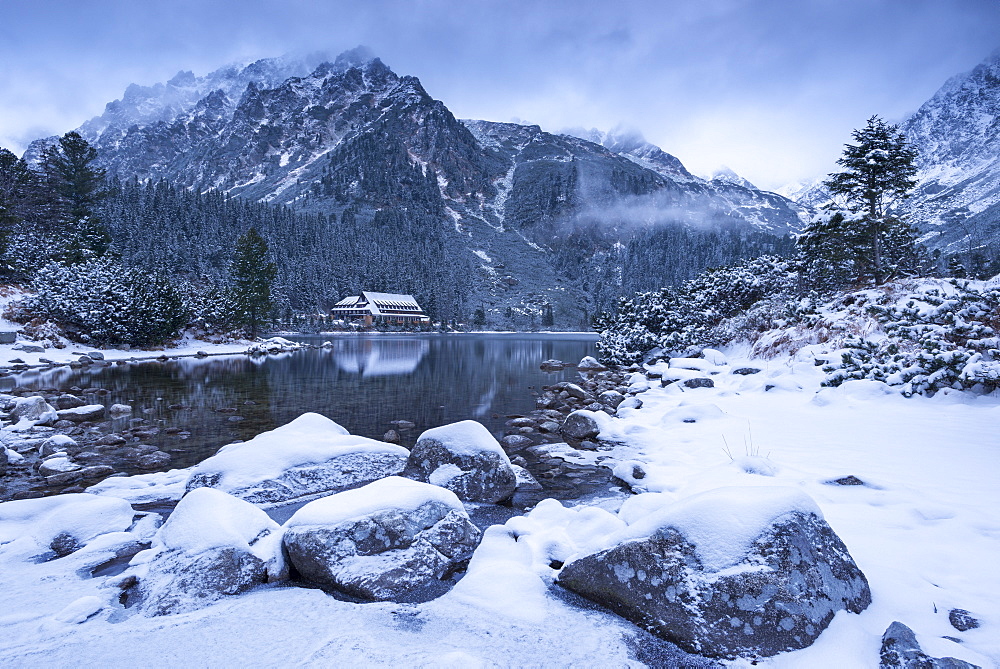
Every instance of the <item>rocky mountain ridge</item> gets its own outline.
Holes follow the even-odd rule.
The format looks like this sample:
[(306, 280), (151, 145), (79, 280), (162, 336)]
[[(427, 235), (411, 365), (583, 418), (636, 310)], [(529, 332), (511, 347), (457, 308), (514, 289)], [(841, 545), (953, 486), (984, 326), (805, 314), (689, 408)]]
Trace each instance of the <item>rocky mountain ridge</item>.
[[(987, 255), (1000, 255), (1000, 48), (971, 71), (954, 76), (914, 113), (900, 124), (901, 130), (917, 150), (917, 186), (911, 196), (900, 205), (899, 212), (908, 216), (925, 233), (922, 239), (931, 249), (940, 249), (948, 255), (980, 253)], [(824, 176), (780, 189), (781, 193), (813, 213), (830, 200), (830, 195), (823, 185)]]
[[(726, 180), (708, 181), (692, 176), (676, 158), (637, 137), (605, 135), (599, 143), (571, 136), (547, 133), (537, 126), (457, 120), (442, 102), (431, 98), (416, 77), (399, 75), (361, 48), (310, 69), (312, 62), (274, 59), (198, 77), (183, 72), (163, 86), (129, 88), (122, 100), (110, 104), (103, 115), (84, 124), (80, 130), (98, 148), (101, 165), (120, 180), (165, 181), (198, 192), (217, 192), (363, 223), (390, 210), (410, 219), (446, 228), (449, 251), (479, 267), (468, 303), (481, 305), (490, 315), (537, 312), (546, 304), (555, 305), (557, 321), (578, 327), (605, 304), (597, 304), (580, 282), (580, 267), (619, 262), (617, 251), (640, 230), (670, 224), (694, 231), (721, 230), (782, 235), (800, 226), (799, 210), (785, 198)], [(660, 283), (672, 283), (670, 268), (664, 268)]]

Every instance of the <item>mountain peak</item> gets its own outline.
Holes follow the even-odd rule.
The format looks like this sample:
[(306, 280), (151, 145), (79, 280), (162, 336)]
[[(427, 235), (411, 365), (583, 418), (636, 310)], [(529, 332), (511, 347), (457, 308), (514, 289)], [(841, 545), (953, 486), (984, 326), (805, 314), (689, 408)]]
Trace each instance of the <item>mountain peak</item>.
[(334, 62), (335, 68), (345, 70), (354, 67), (362, 68), (372, 61), (378, 60), (373, 51), (364, 45), (360, 45), (352, 49), (347, 50), (338, 55)]

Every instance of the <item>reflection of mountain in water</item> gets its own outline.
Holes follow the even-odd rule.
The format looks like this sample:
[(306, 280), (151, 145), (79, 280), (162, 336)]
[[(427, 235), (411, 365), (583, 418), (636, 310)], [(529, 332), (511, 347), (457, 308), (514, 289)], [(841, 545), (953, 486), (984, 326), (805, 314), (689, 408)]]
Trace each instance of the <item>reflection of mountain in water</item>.
[(430, 342), (426, 339), (417, 339), (346, 338), (335, 341), (331, 353), (339, 368), (347, 373), (359, 374), (364, 377), (409, 374), (413, 372), (430, 349)]

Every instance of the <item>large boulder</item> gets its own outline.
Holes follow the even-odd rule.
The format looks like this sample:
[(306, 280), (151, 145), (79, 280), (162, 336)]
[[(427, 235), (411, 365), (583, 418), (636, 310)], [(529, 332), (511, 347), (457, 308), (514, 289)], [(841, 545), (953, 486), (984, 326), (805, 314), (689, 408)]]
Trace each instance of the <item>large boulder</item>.
[(283, 542), (290, 563), (305, 580), (364, 600), (379, 601), (425, 599), (427, 594), (441, 594), (446, 586), (442, 580), (469, 560), (480, 539), (480, 532), (471, 522), (461, 502), (455, 494), (443, 488), (399, 477), (389, 477), (357, 489), (340, 493), (311, 502), (297, 511), (286, 523)]
[(10, 420), (15, 423), (23, 420), (32, 421), (38, 424), (47, 425), (55, 422), (58, 418), (57, 412), (55, 408), (48, 404), (44, 398), (39, 396), (20, 397), (14, 400), (14, 405), (10, 412)]
[(186, 485), (187, 490), (203, 487), (217, 488), (255, 504), (263, 506), (279, 505), (298, 499), (341, 491), (401, 472), (410, 452), (399, 446), (352, 435), (334, 421), (315, 413), (306, 413), (286, 425), (261, 434), (249, 441), (225, 446), (216, 454), (193, 467)]
[(612, 436), (615, 432), (612, 426), (613, 420), (607, 413), (600, 411), (578, 410), (569, 414), (560, 429), (560, 433), (566, 438), (577, 441), (581, 441), (596, 438), (602, 434), (606, 437)]
[(443, 487), (454, 492), (461, 500), (486, 503), (495, 503), (507, 500), (513, 496), (517, 483), (516, 475), (506, 454), (503, 449), (487, 428), (475, 421), (468, 420), (427, 430), (421, 434), (411, 452), (403, 473), (405, 477)]
[(746, 487), (716, 489), (684, 500), (642, 517), (610, 540), (612, 547), (572, 561), (562, 569), (557, 583), (614, 611), (692, 653), (719, 658), (768, 656), (810, 645), (842, 608), (858, 614), (872, 602), (868, 582), (810, 497), (793, 488)]
[(924, 653), (919, 644), (913, 631), (905, 625), (897, 621), (889, 626), (883, 636), (880, 652), (880, 669), (979, 669), (978, 666), (952, 657), (936, 658), (931, 657)]
[(133, 559), (142, 612), (150, 617), (194, 610), (225, 596), (238, 594), (265, 582), (279, 580), (287, 576), (280, 545), (281, 529), (265, 512), (249, 503), (218, 490), (200, 488), (190, 492), (182, 499), (153, 539), (153, 547)]

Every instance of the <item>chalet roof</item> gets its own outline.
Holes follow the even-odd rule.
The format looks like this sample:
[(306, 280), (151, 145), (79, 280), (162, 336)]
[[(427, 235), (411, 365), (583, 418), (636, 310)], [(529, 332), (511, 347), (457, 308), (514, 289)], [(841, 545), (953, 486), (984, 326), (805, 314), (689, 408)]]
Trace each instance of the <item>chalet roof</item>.
[(420, 308), (413, 295), (385, 293), (369, 291), (363, 291), (362, 294), (369, 303), (374, 303), (380, 306), (393, 307), (401, 307)]
[(356, 304), (359, 300), (359, 296), (351, 296), (341, 300), (334, 305), (338, 307), (350, 306)]

